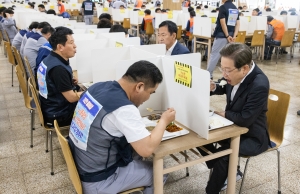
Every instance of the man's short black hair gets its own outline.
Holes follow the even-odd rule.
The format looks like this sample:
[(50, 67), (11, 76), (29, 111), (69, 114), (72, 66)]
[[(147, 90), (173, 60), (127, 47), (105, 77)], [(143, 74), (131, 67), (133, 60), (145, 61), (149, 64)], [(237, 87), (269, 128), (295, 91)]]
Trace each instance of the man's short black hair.
[(273, 16), (267, 16), (267, 21), (270, 22), (274, 19)]
[(161, 10), (162, 13), (166, 13), (167, 11), (164, 9)]
[(0, 7), (0, 14), (6, 10), (6, 7)]
[(145, 14), (150, 15), (151, 14), (151, 10), (147, 9), (144, 11)]
[(211, 13), (216, 13), (218, 11), (214, 10), (211, 10)]
[(208, 8), (208, 5), (204, 5), (204, 8)]
[(267, 13), (268, 12), (272, 11), (271, 8), (266, 8)]
[(111, 21), (105, 18), (103, 18), (100, 20), (99, 21), (97, 25), (97, 28), (111, 28), (112, 26), (112, 25)]
[(286, 14), (287, 16), (287, 11), (284, 10), (280, 12), (280, 15)]
[(199, 6), (197, 6), (196, 9), (201, 9), (201, 7)]
[(156, 14), (158, 12), (156, 11), (161, 11), (161, 8), (156, 8), (155, 11)]
[(109, 33), (120, 32), (124, 32), (125, 34), (129, 34), (128, 33), (124, 28), (122, 25), (117, 24), (112, 26), (111, 27), (111, 28), (109, 32)]
[(52, 14), (56, 15), (56, 14), (55, 10), (51, 9), (50, 9), (45, 13), (48, 14)]
[(35, 5), (34, 4), (29, 2), (28, 5), (34, 9)]
[(239, 69), (245, 65), (247, 65), (251, 66), (252, 58), (252, 52), (250, 48), (246, 44), (238, 43), (229, 43), (221, 49), (220, 54), (223, 57), (232, 59), (234, 62), (234, 64), (235, 68)]
[(41, 29), (47, 26), (52, 26), (47, 22), (41, 22), (39, 23), (37, 28), (40, 29)]
[(103, 19), (104, 18), (109, 19), (107, 20), (111, 20), (111, 15), (107, 13), (103, 13), (99, 16), (99, 20)]
[(143, 5), (140, 7), (143, 8), (147, 6)]
[(196, 16), (196, 15), (195, 11), (191, 11), (190, 13), (190, 17), (192, 17)]
[(214, 9), (217, 11), (219, 11), (219, 8)]
[(244, 8), (241, 6), (239, 6), (238, 9), (241, 10)]
[(6, 13), (10, 14), (14, 14), (13, 10), (7, 9), (6, 8), (3, 12), (3, 17), (6, 18), (6, 16), (7, 18)]
[(45, 9), (45, 6), (43, 4), (39, 4), (38, 7)]
[(162, 74), (158, 68), (152, 63), (148, 61), (143, 60), (135, 62), (133, 65), (131, 65), (123, 76), (123, 78), (136, 83), (141, 82), (142, 82), (145, 84), (145, 88), (154, 88), (156, 85), (157, 84), (161, 83), (163, 79)]
[(32, 22), (29, 26), (29, 28), (30, 30), (38, 28), (39, 23), (37, 22)]
[(260, 12), (259, 8), (255, 8), (254, 10), (253, 8), (253, 11)]
[(165, 26), (168, 28), (168, 32), (170, 33), (171, 36), (174, 32), (175, 33), (177, 37), (177, 26), (174, 22), (167, 20), (165, 21), (163, 21), (159, 26), (159, 28)]
[(188, 10), (188, 12), (194, 11), (194, 8), (193, 7), (189, 7)]
[(41, 32), (42, 34), (46, 34), (50, 33), (52, 35), (55, 31), (55, 29), (53, 27), (49, 26), (44, 26), (46, 27), (42, 28)]
[(65, 27), (59, 27), (55, 28), (55, 31), (49, 39), (49, 42), (55, 52), (56, 48), (57, 50), (57, 45), (60, 44), (64, 46), (67, 41), (67, 35), (72, 35), (73, 33), (74, 32), (70, 29)]

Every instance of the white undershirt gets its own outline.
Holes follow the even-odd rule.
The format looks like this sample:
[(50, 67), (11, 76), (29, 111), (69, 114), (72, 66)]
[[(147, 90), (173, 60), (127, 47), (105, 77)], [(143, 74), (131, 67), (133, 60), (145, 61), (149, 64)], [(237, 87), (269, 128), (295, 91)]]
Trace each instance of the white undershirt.
[(255, 66), (254, 62), (252, 62), (253, 64), (250, 70), (247, 74), (241, 81), (241, 82), (233, 87), (231, 94), (231, 101), (233, 101), (235, 95), (240, 85), (245, 79), (253, 70)]
[(103, 129), (109, 133), (110, 135), (120, 137), (124, 135), (126, 138), (128, 143), (134, 142), (144, 138), (150, 135), (150, 132), (144, 127), (146, 127), (143, 121), (139, 111), (134, 105), (127, 105), (119, 108), (111, 113), (107, 114), (103, 119), (102, 125)]
[(171, 56), (171, 54), (174, 48), (177, 43), (177, 39), (172, 46), (167, 50), (165, 55), (170, 56)]

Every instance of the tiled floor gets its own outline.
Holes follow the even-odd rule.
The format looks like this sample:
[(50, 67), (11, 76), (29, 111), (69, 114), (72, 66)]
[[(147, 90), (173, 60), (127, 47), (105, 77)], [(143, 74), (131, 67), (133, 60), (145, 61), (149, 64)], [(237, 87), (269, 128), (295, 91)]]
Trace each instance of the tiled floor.
[[(75, 192), (69, 178), (68, 172), (66, 166), (57, 138), (54, 138), (54, 163), (55, 175), (51, 177), (50, 172), (49, 153), (45, 153), (45, 131), (39, 126), (37, 114), (34, 135), (34, 147), (30, 149), (30, 133), (29, 129), (30, 121), (30, 116), (29, 111), (25, 108), (22, 94), (18, 92), (18, 82), (14, 73), (14, 87), (11, 87), (11, 66), (3, 54), (3, 48), (1, 44), (0, 55), (0, 181), (0, 193), (14, 194), (21, 193), (33, 194), (36, 193), (61, 193), (66, 194)], [(299, 49), (297, 46), (295, 55), (291, 64), (288, 60), (289, 56), (283, 56), (276, 65), (274, 61), (258, 62), (259, 67), (266, 73), (269, 78), (272, 88), (289, 93), (291, 96), (285, 131), (285, 138), (280, 150), (281, 152), (281, 165), (282, 194), (300, 193), (300, 118), (295, 112), (300, 108), (300, 66), (298, 63), (300, 59)], [(251, 194), (264, 193), (268, 194), (277, 193), (277, 174), (276, 152), (271, 152), (251, 159), (248, 170), (248, 174), (244, 187), (244, 193)], [(209, 171), (204, 164), (201, 164), (190, 168), (190, 176), (185, 178), (185, 170), (171, 173), (164, 190), (165, 194), (200, 194), (204, 193)], [(222, 110), (225, 106), (225, 96), (213, 96), (211, 99), (211, 106), (217, 110)], [(166, 158), (166, 164), (174, 162), (171, 158)], [(214, 77), (217, 78), (221, 76), (216, 70)], [(202, 68), (206, 68), (206, 63), (203, 63)], [(242, 159), (242, 168), (245, 163)], [(236, 185), (238, 190), (240, 182)]]

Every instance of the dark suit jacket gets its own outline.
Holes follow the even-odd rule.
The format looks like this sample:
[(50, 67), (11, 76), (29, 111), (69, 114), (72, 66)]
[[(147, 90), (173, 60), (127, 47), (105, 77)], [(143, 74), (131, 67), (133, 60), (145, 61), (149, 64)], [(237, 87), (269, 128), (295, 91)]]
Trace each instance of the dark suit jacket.
[(186, 54), (190, 53), (190, 52), (187, 47), (186, 47), (182, 45), (177, 41), (177, 43), (174, 48), (171, 54), (171, 55), (175, 55)]
[(219, 95), (226, 94), (227, 98), (227, 103), (225, 111), (225, 117), (241, 127), (246, 127), (250, 130), (246, 134), (242, 135), (241, 142), (248, 137), (255, 138), (257, 142), (257, 145), (253, 146), (253, 153), (250, 155), (256, 155), (266, 150), (270, 144), (269, 135), (267, 131), (267, 119), (266, 115), (269, 90), (269, 82), (267, 77), (256, 64), (253, 70), (245, 79), (240, 85), (231, 103), (230, 99), (231, 93), (233, 88), (234, 87), (228, 84), (223, 87), (218, 86), (215, 91), (210, 94), (215, 94)]

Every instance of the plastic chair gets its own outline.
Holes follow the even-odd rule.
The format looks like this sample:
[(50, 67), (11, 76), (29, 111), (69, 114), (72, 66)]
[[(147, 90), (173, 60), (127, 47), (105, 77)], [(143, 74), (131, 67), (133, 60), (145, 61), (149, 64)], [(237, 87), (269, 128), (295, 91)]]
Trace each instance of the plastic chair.
[(76, 17), (80, 15), (79, 12), (79, 10), (77, 9), (73, 9), (72, 13), (71, 11), (72, 15), (70, 16), (75, 16)]
[[(32, 94), (32, 96), (36, 105), (36, 110), (38, 113), (39, 119), (42, 126), (46, 131), (46, 154), (48, 151), (48, 134), (50, 137), (50, 161), (51, 175), (54, 175), (53, 166), (53, 152), (52, 135), (52, 131), (53, 129), (44, 124), (44, 119), (43, 114), (42, 112), (40, 103), (38, 94), (36, 89), (33, 85), (32, 79), (30, 77), (28, 80), (28, 84)], [(62, 128), (65, 129), (69, 129), (69, 126), (66, 126)]]
[[(74, 160), (71, 150), (69, 146), (68, 141), (61, 133), (60, 127), (59, 127), (57, 122), (55, 119), (54, 124), (55, 130), (57, 134), (59, 142), (61, 146), (62, 150), (67, 166), (70, 178), (75, 189), (78, 194), (82, 194), (82, 185), (79, 176)], [(140, 187), (136, 188), (121, 192), (118, 194), (127, 194), (135, 192), (140, 191), (140, 192), (144, 190), (144, 187)]]
[(26, 79), (26, 84), (27, 82), (27, 78), (26, 71), (24, 66), (23, 61), (20, 54), (18, 50), (13, 46), (12, 48), (13, 48), (15, 58), (17, 62), (17, 65), (19, 65), (23, 74), (25, 75), (23, 75)]
[(265, 31), (263, 30), (255, 30), (253, 34), (253, 36), (251, 42), (251, 47), (254, 47), (259, 49), (259, 52), (260, 54), (258, 58), (261, 57), (261, 61), (262, 59), (262, 53), (264, 52), (263, 47), (264, 46), (265, 34), (264, 36)]
[(182, 37), (182, 27), (183, 26), (179, 25), (177, 27), (177, 40), (180, 40)]
[(4, 30), (4, 35), (6, 39), (7, 42), (11, 43), (7, 32), (8, 31)]
[(276, 45), (269, 45), (271, 46), (275, 46), (273, 47), (277, 48), (277, 52), (276, 63), (277, 65), (277, 63), (279, 52), (281, 48), (290, 47), (290, 63), (293, 56), (292, 54), (293, 46), (295, 31), (291, 30), (287, 30), (289, 31), (285, 31), (281, 41), (280, 46)]
[(126, 29), (130, 29), (130, 18), (124, 18), (123, 23), (123, 28)]
[(235, 42), (243, 43), (244, 44), (245, 43), (246, 35), (246, 31), (239, 31), (237, 37), (236, 36)]
[(3, 43), (1, 42), (5, 40), (3, 40), (3, 35), (1, 30), (0, 32), (0, 45)]
[(66, 9), (66, 12), (69, 13), (70, 16), (72, 16), (72, 12), (71, 9)]
[(15, 67), (15, 71), (17, 75), (24, 99), (25, 105), (25, 107), (29, 109), (30, 110), (31, 120), (30, 129), (31, 139), (30, 146), (32, 149), (33, 145), (33, 130), (35, 130), (34, 126), (35, 110), (35, 105), (33, 99), (33, 98), (28, 95), (28, 90), (25, 77), (24, 78), (23, 73), (19, 64)]
[(6, 50), (9, 63), (12, 65), (12, 88), (13, 86), (13, 76), (14, 68), (16, 65), (16, 64), (13, 54), (10, 42), (4, 41), (5, 46)]
[[(281, 186), (280, 165), (280, 152), (278, 149), (279, 147), (282, 143), (284, 135), (284, 127), (288, 109), (290, 99), (290, 95), (282, 92), (271, 89), (269, 91), (268, 105), (267, 120), (268, 130), (270, 137), (271, 142), (272, 144), (272, 148), (270, 148), (266, 151), (264, 153), (275, 150), (277, 151), (278, 167), (278, 194), (282, 193), (281, 192)], [(249, 156), (245, 156), (243, 157), (248, 159), (247, 160), (245, 166), (244, 174), (241, 185), (239, 193), (242, 193), (243, 185), (246, 175), (248, 163), (251, 157)]]
[[(13, 53), (16, 65), (19, 65), (20, 62), (19, 61), (17, 58), (18, 58), (17, 53), (18, 50), (17, 50), (15, 46), (10, 47), (12, 48)], [(19, 85), (19, 91), (21, 94), (21, 88)], [(22, 66), (21, 68), (23, 68)], [(23, 71), (22, 72), (23, 74)]]

